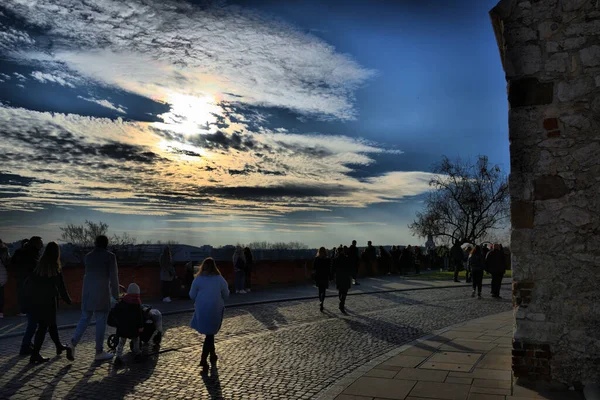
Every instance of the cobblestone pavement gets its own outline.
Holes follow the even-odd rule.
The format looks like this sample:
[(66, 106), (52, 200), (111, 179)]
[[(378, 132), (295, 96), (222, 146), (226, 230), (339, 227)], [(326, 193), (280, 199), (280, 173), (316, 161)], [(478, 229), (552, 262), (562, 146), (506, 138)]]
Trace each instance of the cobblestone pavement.
[[(166, 334), (160, 352), (145, 348), (146, 358), (139, 364), (128, 358), (124, 367), (116, 369), (111, 363), (93, 363), (93, 327), (89, 328), (78, 348), (76, 362), (70, 363), (64, 357), (55, 357), (43, 366), (29, 366), (27, 358), (16, 355), (20, 338), (0, 339), (0, 398), (30, 399), (34, 398), (99, 399), (141, 398), (146, 399), (208, 398), (213, 399), (308, 399), (364, 363), (396, 347), (434, 330), (463, 321), (512, 309), (510, 301), (487, 298), (481, 300), (471, 299), (469, 289), (460, 288), (350, 296), (347, 302), (348, 316), (338, 313), (336, 299), (327, 298), (325, 313), (319, 313), (317, 301), (302, 301), (241, 307), (227, 311), (216, 345), (220, 359), (218, 373), (205, 378), (201, 376), (199, 363), (202, 337), (187, 327), (192, 314), (179, 314), (165, 317)], [(53, 354), (53, 343), (48, 338), (42, 351), (47, 357)], [(59, 333), (66, 343), (73, 330), (64, 330)], [(502, 297), (510, 298), (510, 286), (503, 286)]]

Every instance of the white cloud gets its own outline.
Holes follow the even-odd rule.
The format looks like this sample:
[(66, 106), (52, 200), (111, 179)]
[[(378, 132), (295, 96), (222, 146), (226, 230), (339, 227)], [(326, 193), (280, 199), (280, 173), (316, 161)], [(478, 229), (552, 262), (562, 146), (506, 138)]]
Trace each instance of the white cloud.
[[(366, 69), (322, 40), (284, 23), (236, 6), (202, 8), (174, 1), (159, 1), (149, 2), (135, 1), (99, 0), (89, 4), (74, 0), (49, 0), (26, 3), (19, 0), (7, 0), (4, 6), (32, 25), (43, 26), (54, 43), (53, 59), (62, 62), (82, 75), (152, 98), (164, 99), (172, 92), (193, 95), (208, 93), (219, 97), (226, 93), (233, 93), (240, 96), (235, 100), (249, 104), (289, 108), (302, 114), (343, 119), (354, 119), (353, 91), (373, 75), (373, 71)], [(18, 57), (25, 57), (24, 53), (14, 53)]]
[(27, 78), (23, 75), (19, 73), (15, 72), (13, 72), (13, 74), (16, 78), (17, 79), (22, 82), (27, 80)]
[(81, 99), (86, 101), (95, 103), (102, 106), (118, 112), (124, 114), (127, 112), (124, 109), (120, 107), (115, 105), (109, 101), (104, 99), (86, 98), (82, 96), (76, 96)]
[(73, 88), (76, 86), (67, 79), (75, 79), (65, 74), (56, 74), (46, 73), (39, 71), (35, 71), (30, 74), (32, 78), (42, 83), (50, 82), (58, 84), (62, 86), (67, 86)]

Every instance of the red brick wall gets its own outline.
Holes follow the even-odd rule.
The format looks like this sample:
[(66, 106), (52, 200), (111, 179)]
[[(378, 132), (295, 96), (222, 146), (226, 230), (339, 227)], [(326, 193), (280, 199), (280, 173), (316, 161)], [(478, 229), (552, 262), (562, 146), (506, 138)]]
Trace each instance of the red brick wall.
[(512, 367), (515, 378), (526, 378), (534, 380), (551, 380), (550, 359), (552, 358), (550, 346), (547, 344), (533, 344), (520, 341), (514, 340), (512, 354)]

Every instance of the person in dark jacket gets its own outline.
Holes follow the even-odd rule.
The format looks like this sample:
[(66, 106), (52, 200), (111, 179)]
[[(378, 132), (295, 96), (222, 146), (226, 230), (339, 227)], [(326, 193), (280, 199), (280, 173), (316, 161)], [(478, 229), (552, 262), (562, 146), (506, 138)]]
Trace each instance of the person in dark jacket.
[(454, 282), (460, 282), (458, 278), (459, 273), (463, 266), (463, 260), (464, 254), (459, 241), (457, 240), (452, 247), (450, 251), (450, 260), (454, 269)]
[(379, 254), (378, 261), (379, 271), (383, 274), (387, 275), (391, 275), (391, 256), (383, 246), (379, 246)]
[(128, 338), (131, 340), (135, 357), (139, 359), (141, 353), (139, 335), (143, 331), (144, 323), (144, 319), (142, 310), (139, 285), (131, 283), (128, 287), (126, 294), (115, 307), (113, 311), (117, 322), (116, 334), (119, 339), (119, 343), (117, 349), (115, 362), (117, 365), (122, 363), (122, 356), (124, 347)]
[(415, 274), (418, 275), (420, 274), (420, 268), (422, 260), (422, 255), (420, 247), (416, 246), (415, 248), (414, 246), (414, 258)]
[(319, 291), (320, 311), (323, 312), (324, 308), (324, 300), (326, 295), (326, 291), (329, 286), (329, 282), (331, 279), (331, 259), (327, 256), (327, 251), (324, 247), (320, 247), (318, 251), (317, 255), (313, 262), (313, 272), (315, 283)]
[(487, 254), (486, 259), (486, 266), (488, 271), (492, 276), (492, 282), (491, 287), (492, 297), (496, 298), (500, 298), (500, 290), (503, 276), (506, 270), (504, 254), (502, 246), (500, 244), (496, 244), (491, 251)]
[(369, 276), (373, 276), (373, 272), (376, 266), (377, 258), (377, 249), (373, 246), (371, 241), (368, 241), (367, 246), (365, 250), (365, 255), (367, 266), (366, 264), (367, 269), (367, 273)]
[(352, 244), (349, 248), (348, 253), (349, 260), (351, 264), (352, 268), (352, 281), (353, 285), (360, 285), (357, 280), (359, 270), (360, 262), (360, 256), (359, 251), (356, 245), (357, 241), (353, 239)]
[(254, 261), (253, 255), (251, 250), (249, 247), (245, 247), (244, 250), (244, 254), (246, 262), (245, 271), (245, 289), (247, 293), (251, 293), (251, 280), (252, 272)]
[(478, 299), (481, 299), (482, 283), (483, 275), (485, 267), (485, 261), (482, 254), (481, 247), (477, 244), (471, 252), (468, 259), (468, 266), (471, 272), (472, 276), (472, 283), (473, 291), (471, 297), (475, 297), (476, 289), (477, 293)]
[(47, 331), (55, 344), (57, 355), (60, 355), (66, 349), (68, 357), (71, 349), (61, 343), (58, 332), (56, 318), (58, 295), (68, 304), (71, 304), (71, 299), (66, 289), (61, 271), (60, 254), (60, 248), (56, 242), (49, 242), (36, 268), (30, 276), (28, 286), (28, 311), (32, 319), (38, 326), (36, 334), (32, 353), (30, 357), (30, 363), (47, 362), (49, 359), (41, 356), (40, 351), (44, 341)]
[(333, 260), (332, 267), (332, 272), (335, 276), (336, 284), (339, 294), (339, 308), (341, 312), (345, 314), (345, 303), (348, 291), (351, 286), (351, 277), (352, 269), (347, 256), (348, 247), (344, 247), (341, 251), (340, 249), (337, 257)]

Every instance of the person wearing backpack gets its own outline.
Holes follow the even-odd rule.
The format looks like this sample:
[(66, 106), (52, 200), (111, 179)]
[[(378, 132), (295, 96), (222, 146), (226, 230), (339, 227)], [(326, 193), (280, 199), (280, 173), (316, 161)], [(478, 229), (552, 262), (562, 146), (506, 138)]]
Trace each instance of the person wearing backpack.
[(8, 248), (0, 238), (0, 320), (4, 317), (3, 311), (4, 305), (4, 287), (8, 280), (8, 275), (6, 267), (9, 263), (10, 258), (10, 254)]

